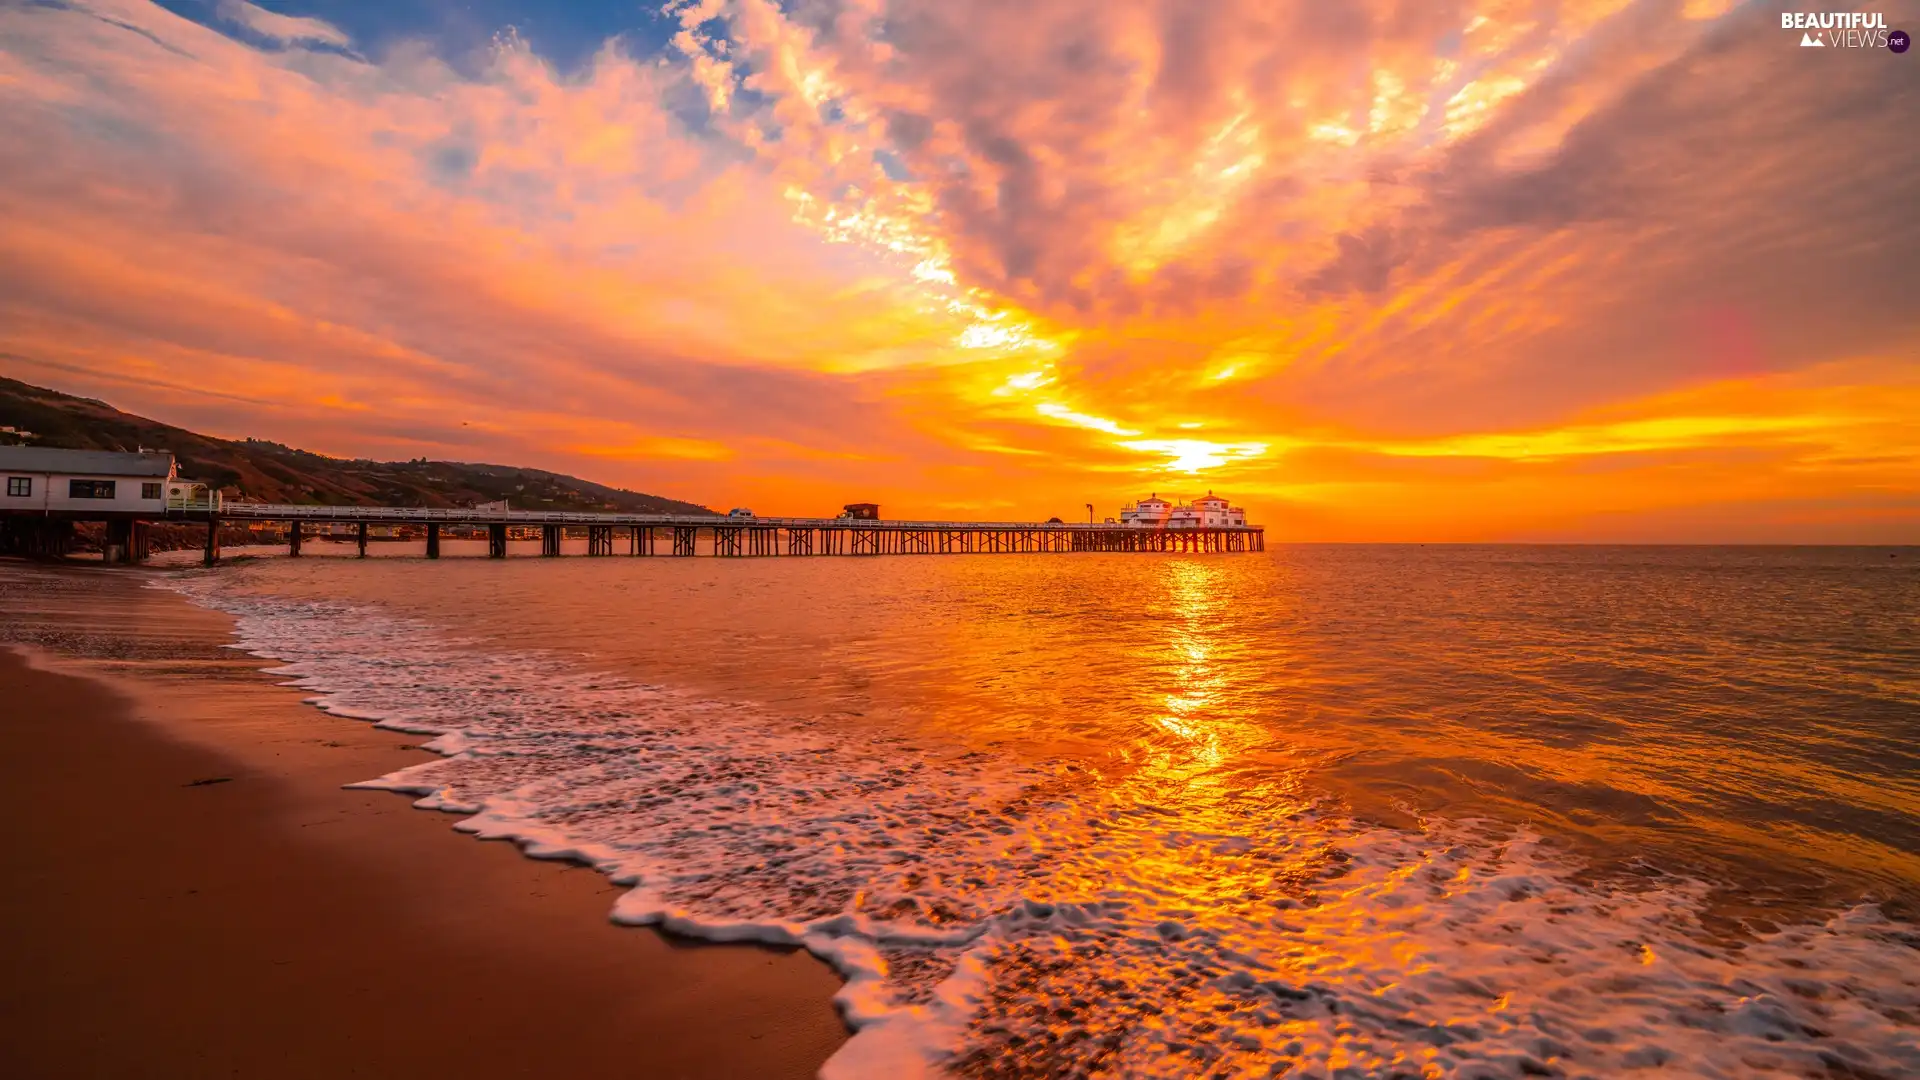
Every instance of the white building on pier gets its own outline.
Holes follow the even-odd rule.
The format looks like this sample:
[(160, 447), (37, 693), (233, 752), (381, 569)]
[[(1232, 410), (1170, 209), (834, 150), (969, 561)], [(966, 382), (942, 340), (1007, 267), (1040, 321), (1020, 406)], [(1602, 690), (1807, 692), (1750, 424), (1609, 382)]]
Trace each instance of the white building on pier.
[(1149, 497), (1123, 507), (1120, 514), (1121, 525), (1148, 527), (1164, 527), (1174, 507), (1166, 500), (1159, 499), (1156, 493)]
[(1186, 503), (1173, 504), (1158, 498), (1157, 493), (1122, 508), (1120, 518), (1121, 525), (1148, 528), (1183, 529), (1242, 527), (1247, 525), (1245, 509), (1231, 506), (1228, 500), (1209, 491), (1205, 497)]

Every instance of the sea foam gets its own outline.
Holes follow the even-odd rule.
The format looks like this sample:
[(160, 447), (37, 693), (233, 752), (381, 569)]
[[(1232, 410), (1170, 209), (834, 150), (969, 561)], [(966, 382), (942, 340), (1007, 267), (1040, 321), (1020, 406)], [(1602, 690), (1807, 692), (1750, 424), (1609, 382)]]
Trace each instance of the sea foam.
[(168, 584), (237, 618), (239, 644), (330, 712), (426, 735), (442, 758), (357, 785), (413, 793), (419, 806), (464, 815), (456, 829), (519, 842), (531, 856), (582, 860), (628, 887), (612, 918), (708, 939), (803, 945), (847, 979), (836, 1001), (856, 1034), (823, 1068), (823, 1076), (1609, 1076), (1640, 1068), (1703, 1077), (1920, 1075), (1920, 934), (1865, 905), (1762, 936), (1728, 940), (1703, 927), (1707, 887), (1679, 878), (1596, 885), (1542, 837), (1485, 823), (1429, 822), (1419, 831), (1357, 825), (1281, 778), (1221, 776), (1166, 759), (1117, 772), (914, 740), (846, 715), (795, 715), (580, 669), (550, 654), (504, 652), (378, 609), (235, 593), (188, 574)]

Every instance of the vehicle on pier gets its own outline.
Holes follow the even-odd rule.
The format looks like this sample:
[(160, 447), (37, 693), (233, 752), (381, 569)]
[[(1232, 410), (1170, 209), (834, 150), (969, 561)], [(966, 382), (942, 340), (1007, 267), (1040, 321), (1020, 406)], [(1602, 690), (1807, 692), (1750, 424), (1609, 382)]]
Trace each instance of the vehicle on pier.
[(730, 510), (727, 516), (734, 519), (750, 519), (756, 516), (751, 509), (742, 507), (737, 507)]

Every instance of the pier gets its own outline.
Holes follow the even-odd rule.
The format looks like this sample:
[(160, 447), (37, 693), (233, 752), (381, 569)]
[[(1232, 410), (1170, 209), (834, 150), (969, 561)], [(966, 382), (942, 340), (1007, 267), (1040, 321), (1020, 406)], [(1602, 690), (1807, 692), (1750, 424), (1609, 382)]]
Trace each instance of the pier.
[(308, 536), (351, 539), (365, 558), (374, 528), (424, 538), (426, 558), (440, 559), (443, 539), (485, 540), (488, 558), (506, 558), (511, 539), (539, 540), (542, 556), (559, 556), (567, 533), (585, 533), (588, 556), (612, 556), (623, 545), (628, 556), (727, 557), (1019, 554), (1101, 552), (1202, 554), (1264, 551), (1264, 528), (1245, 523), (1245, 512), (1210, 491), (1191, 505), (1174, 505), (1156, 495), (1123, 508), (1119, 522), (996, 522), (880, 520), (876, 503), (850, 503), (834, 518), (762, 517), (742, 507), (728, 514), (667, 514), (509, 509), (504, 502), (465, 508), (399, 507), (228, 502), (213, 486), (181, 477), (172, 453), (0, 447), (0, 472), (5, 474), (6, 494), (0, 506), (0, 553), (59, 558), (72, 547), (76, 522), (103, 522), (102, 556), (106, 562), (144, 562), (151, 550), (150, 523), (205, 523), (205, 564), (219, 562), (221, 527), (282, 524), (290, 556), (299, 556)]
[(558, 556), (566, 530), (584, 531), (588, 556), (612, 556), (621, 547), (627, 556), (722, 557), (926, 555), (1115, 552), (1199, 554), (1264, 551), (1264, 529), (1258, 526), (1156, 528), (1108, 523), (907, 521), (860, 519), (660, 515), (527, 510), (418, 508), (229, 503), (169, 513), (171, 519), (207, 522), (206, 565), (214, 565), (220, 558), (219, 532), (222, 523), (268, 522), (285, 524), (289, 555), (299, 556), (310, 526), (350, 526), (361, 557), (366, 555), (371, 525), (405, 527), (424, 531), (427, 559), (440, 558), (443, 537), (486, 539), (488, 558), (505, 558), (511, 531), (538, 533), (542, 556)]

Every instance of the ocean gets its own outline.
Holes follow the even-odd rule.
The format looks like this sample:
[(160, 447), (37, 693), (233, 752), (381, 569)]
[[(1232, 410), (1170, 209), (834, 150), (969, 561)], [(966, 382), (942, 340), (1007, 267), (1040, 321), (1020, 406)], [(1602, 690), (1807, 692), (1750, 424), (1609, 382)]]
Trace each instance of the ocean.
[(157, 582), (237, 617), (239, 644), (330, 711), (428, 735), (445, 758), (367, 781), (463, 816), (457, 829), (519, 841), (532, 856), (585, 860), (627, 886), (612, 917), (703, 938), (801, 944), (847, 978), (839, 1002), (855, 1035), (823, 1070), (827, 1077), (1472, 1077), (1613, 1075), (1891, 1077), (1920, 1074), (1920, 548), (1289, 546), (1240, 555), (1015, 555), (867, 558), (458, 558), (330, 557), (353, 549), (309, 542), (307, 557), (250, 559)]

